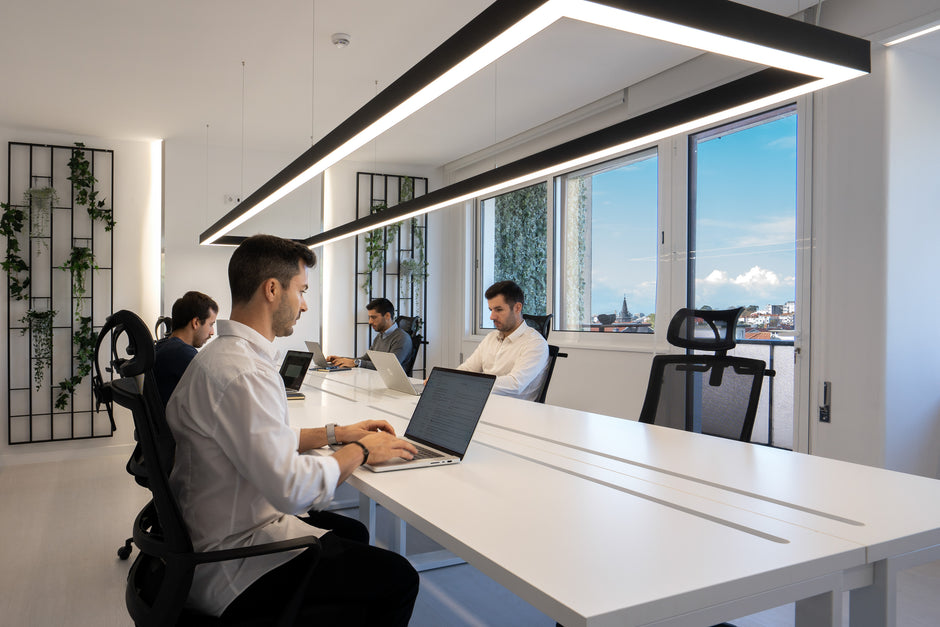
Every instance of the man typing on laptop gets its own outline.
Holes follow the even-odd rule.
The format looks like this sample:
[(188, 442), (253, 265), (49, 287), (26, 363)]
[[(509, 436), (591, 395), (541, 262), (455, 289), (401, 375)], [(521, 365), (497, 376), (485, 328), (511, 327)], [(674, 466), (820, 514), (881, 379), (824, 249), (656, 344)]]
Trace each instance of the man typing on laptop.
[[(376, 298), (367, 304), (368, 318), (370, 326), (378, 334), (373, 341), (369, 350), (381, 352), (394, 353), (400, 363), (405, 363), (412, 351), (412, 341), (410, 336), (398, 327), (393, 320), (394, 312), (394, 306), (387, 298)], [(357, 367), (376, 369), (367, 353), (356, 359), (331, 355), (326, 359), (336, 366)]]
[[(170, 481), (197, 551), (227, 549), (311, 535), (319, 536), (323, 550), (304, 589), (302, 615), (314, 613), (323, 624), (366, 625), (408, 625), (418, 588), (418, 575), (402, 556), (367, 545), (368, 534), (358, 521), (320, 511), (332, 500), (335, 488), (361, 464), (399, 458), (410, 459), (417, 449), (397, 436), (386, 421), (367, 421), (330, 429), (290, 429), (284, 384), (276, 360), (275, 338), (289, 336), (299, 315), (306, 310), (307, 269), (315, 264), (314, 254), (302, 244), (267, 235), (256, 235), (245, 240), (232, 255), (228, 272), (232, 295), (231, 320), (218, 321), (218, 337), (190, 363), (167, 407), (167, 420), (176, 442), (176, 455)], [(317, 557), (305, 551), (253, 557), (241, 561), (199, 565), (187, 601), (191, 607), (215, 616), (263, 619), (293, 594)], [(328, 457), (298, 454), (337, 441), (351, 443)]]

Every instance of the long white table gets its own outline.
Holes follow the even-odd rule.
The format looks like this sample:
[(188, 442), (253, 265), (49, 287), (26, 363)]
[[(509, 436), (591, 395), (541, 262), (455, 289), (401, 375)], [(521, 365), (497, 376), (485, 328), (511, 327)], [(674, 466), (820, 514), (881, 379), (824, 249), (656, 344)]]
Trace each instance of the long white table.
[[(899, 570), (940, 558), (940, 481), (647, 425), (610, 417), (492, 396), (462, 465), (377, 474), (360, 468), (349, 480), (352, 486), (564, 625), (708, 625), (796, 601), (798, 625), (842, 625), (842, 592), (851, 590), (851, 625), (894, 625), (896, 613), (895, 578)], [(291, 419), (299, 427), (383, 417), (403, 433), (417, 398), (386, 390), (373, 371), (308, 375), (305, 402), (292, 402)]]

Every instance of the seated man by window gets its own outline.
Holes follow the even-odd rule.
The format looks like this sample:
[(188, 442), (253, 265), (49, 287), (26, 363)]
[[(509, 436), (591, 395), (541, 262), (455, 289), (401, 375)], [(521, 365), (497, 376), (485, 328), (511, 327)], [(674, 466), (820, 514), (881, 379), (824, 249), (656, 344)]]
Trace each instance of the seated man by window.
[(211, 297), (196, 291), (188, 291), (172, 305), (172, 331), (170, 335), (157, 341), (155, 345), (155, 361), (153, 367), (153, 372), (164, 406), (168, 403), (170, 396), (189, 364), (203, 345), (214, 335), (214, 326), (219, 309), (218, 305)]
[(518, 397), (527, 400), (535, 400), (539, 396), (544, 380), (549, 359), (547, 342), (539, 332), (526, 324), (522, 317), (524, 293), (514, 281), (500, 281), (489, 287), (485, 293), (495, 329), (485, 337), (470, 357), (461, 364), (458, 369), (497, 375), (492, 393)]
[[(385, 298), (376, 298), (367, 304), (368, 318), (371, 328), (378, 333), (369, 349), (374, 351), (394, 353), (400, 363), (404, 364), (408, 359), (412, 350), (412, 341), (410, 336), (398, 327), (394, 320), (394, 308), (391, 302)], [(332, 355), (327, 358), (335, 366), (356, 367), (361, 367), (375, 370), (374, 366), (367, 353), (356, 359)]]
[[(274, 339), (289, 336), (306, 305), (307, 269), (315, 265), (315, 254), (300, 243), (268, 235), (255, 235), (243, 241), (231, 256), (228, 272), (232, 296), (231, 320), (219, 320), (218, 337), (197, 355), (185, 372), (166, 409), (167, 422), (176, 441), (176, 457), (169, 480), (197, 551), (221, 550), (314, 535), (320, 537), (321, 552), (305, 550), (202, 565), (196, 569), (188, 601), (189, 607), (218, 617), (262, 621), (276, 614), (300, 584), (304, 586), (300, 615), (323, 625), (408, 625), (420, 580), (412, 565), (401, 555), (369, 545), (366, 527), (353, 519), (321, 510), (332, 501), (335, 489), (360, 465), (400, 457), (410, 460), (417, 449), (394, 435), (394, 428), (384, 420), (368, 420), (345, 426), (295, 429), (289, 425), (288, 406)], [(329, 456), (301, 454), (328, 444), (348, 443)]]

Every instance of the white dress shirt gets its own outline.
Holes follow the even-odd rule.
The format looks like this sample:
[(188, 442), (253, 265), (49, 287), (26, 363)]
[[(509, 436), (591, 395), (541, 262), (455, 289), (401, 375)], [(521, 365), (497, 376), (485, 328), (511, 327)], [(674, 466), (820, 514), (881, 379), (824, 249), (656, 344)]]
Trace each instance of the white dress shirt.
[[(218, 337), (201, 350), (184, 373), (166, 408), (167, 420), (176, 441), (176, 456), (170, 482), (197, 551), (233, 548), (326, 533), (299, 520), (295, 515), (326, 506), (332, 499), (340, 473), (337, 462), (330, 457), (298, 455), (299, 432), (289, 427), (286, 395), (273, 343), (251, 328), (235, 321), (221, 320), (217, 323)], [(203, 612), (218, 616), (245, 589), (264, 574), (296, 556), (298, 551), (197, 566), (188, 605)]]
[(487, 335), (468, 359), (457, 368), (461, 370), (497, 375), (492, 392), (501, 395), (514, 396), (527, 400), (535, 400), (539, 395), (545, 377), (549, 358), (547, 342), (539, 332), (524, 322), (506, 338), (501, 339), (500, 332), (495, 330)]

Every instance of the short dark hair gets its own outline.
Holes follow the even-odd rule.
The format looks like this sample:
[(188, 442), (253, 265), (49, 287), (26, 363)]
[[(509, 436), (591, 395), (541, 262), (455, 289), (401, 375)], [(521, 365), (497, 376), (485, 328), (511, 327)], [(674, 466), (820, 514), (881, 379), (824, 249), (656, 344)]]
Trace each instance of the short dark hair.
[(313, 252), (301, 243), (271, 235), (259, 234), (245, 239), (233, 253), (228, 266), (228, 274), (233, 306), (249, 302), (260, 285), (271, 277), (277, 279), (282, 286), (287, 286), (298, 271), (298, 262), (303, 262), (308, 269), (316, 264), (316, 258)]
[(518, 303), (525, 304), (525, 299), (524, 294), (521, 288), (514, 282), (510, 280), (505, 280), (492, 284), (485, 292), (485, 296), (487, 300), (494, 298), (498, 295), (502, 295), (507, 303), (511, 307)]
[(379, 298), (375, 298), (366, 305), (366, 309), (370, 311), (376, 311), (383, 316), (387, 313), (394, 317), (394, 306), (388, 299), (381, 297)]
[(195, 318), (199, 319), (200, 324), (204, 323), (210, 316), (210, 311), (217, 314), (219, 310), (218, 304), (209, 296), (197, 291), (188, 291), (180, 298), (175, 301), (172, 307), (172, 327), (174, 331), (184, 328)]

